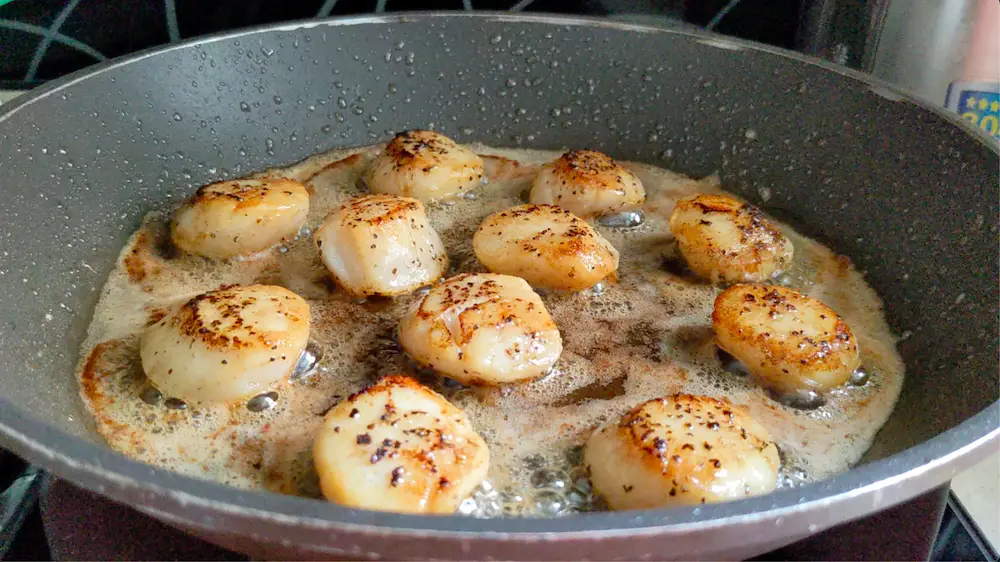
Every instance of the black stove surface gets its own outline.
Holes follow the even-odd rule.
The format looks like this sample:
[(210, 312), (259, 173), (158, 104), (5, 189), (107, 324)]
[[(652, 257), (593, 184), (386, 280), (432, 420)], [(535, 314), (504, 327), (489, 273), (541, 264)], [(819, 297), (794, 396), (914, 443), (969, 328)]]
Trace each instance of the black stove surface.
[[(668, 20), (711, 29), (717, 32), (791, 49), (798, 47), (823, 54), (816, 40), (847, 32), (855, 43), (864, 43), (866, 17), (859, 17), (873, 0), (451, 0), (305, 0), (278, 3), (272, 0), (151, 0), (0, 0), (0, 88), (15, 89), (30, 87), (104, 60), (166, 43), (249, 26), (309, 18), (418, 10), (465, 10), (516, 11), (588, 15), (644, 20)], [(816, 16), (836, 3), (835, 18)], [(860, 61), (861, 48), (852, 51)]]

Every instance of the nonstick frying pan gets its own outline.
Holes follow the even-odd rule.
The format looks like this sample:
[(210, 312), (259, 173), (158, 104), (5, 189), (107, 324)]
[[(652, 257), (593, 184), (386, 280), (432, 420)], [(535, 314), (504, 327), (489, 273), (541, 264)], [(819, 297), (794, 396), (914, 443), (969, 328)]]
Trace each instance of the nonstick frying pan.
[[(995, 448), (1000, 440), (998, 397), (998, 147), (952, 117), (867, 77), (787, 52), (697, 32), (584, 19), (498, 15), (416, 14), (305, 22), (211, 37), (102, 64), (45, 86), (0, 111), (0, 284), (0, 432), (3, 444), (52, 472), (222, 544), (261, 556), (436, 558), (631, 559), (751, 556), (911, 498), (942, 483)], [(883, 297), (907, 367), (907, 381), (897, 408), (861, 465), (833, 479), (752, 499), (694, 508), (582, 515), (556, 519), (483, 519), (409, 516), (346, 509), (319, 501), (238, 490), (132, 462), (108, 449), (92, 429), (72, 373), (93, 305), (118, 252), (147, 210), (170, 207), (201, 184), (295, 161), (331, 147), (368, 144), (415, 127), (433, 127), (461, 141), (543, 148), (585, 145), (697, 176), (719, 172), (724, 185), (850, 257)]]

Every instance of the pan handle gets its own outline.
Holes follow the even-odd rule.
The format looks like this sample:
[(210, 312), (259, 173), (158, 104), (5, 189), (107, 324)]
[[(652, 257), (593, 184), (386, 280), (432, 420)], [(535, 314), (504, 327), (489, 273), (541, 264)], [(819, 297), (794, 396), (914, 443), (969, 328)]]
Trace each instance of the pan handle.
[(20, 530), (25, 520), (38, 500), (40, 490), (43, 479), (43, 471), (30, 465), (0, 494), (0, 560), (4, 559)]

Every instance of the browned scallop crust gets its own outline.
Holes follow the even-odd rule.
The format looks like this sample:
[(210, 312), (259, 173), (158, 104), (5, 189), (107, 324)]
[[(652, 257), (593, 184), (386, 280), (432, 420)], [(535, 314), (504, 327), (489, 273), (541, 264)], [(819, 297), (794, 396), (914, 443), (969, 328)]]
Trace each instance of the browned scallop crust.
[[(460, 444), (451, 439), (446, 427), (420, 427), (410, 431), (406, 434), (412, 437), (411, 442), (396, 440), (390, 443), (372, 443), (364, 438), (365, 433), (358, 434), (355, 440), (359, 445), (371, 445), (373, 464), (382, 459), (390, 461), (408, 459), (422, 466), (431, 473), (440, 475), (438, 481), (431, 486), (426, 482), (412, 482), (408, 485), (416, 496), (426, 498), (447, 489), (450, 482), (458, 479), (450, 474), (461, 467), (453, 466), (456, 459), (471, 458), (476, 456), (479, 443), (464, 441)], [(351, 395), (345, 401), (353, 410), (355, 406), (366, 407), (359, 404), (365, 396), (386, 392), (388, 396), (379, 414), (379, 424), (391, 426), (412, 415), (413, 411), (400, 408), (393, 398), (393, 393), (404, 388), (439, 399), (446, 400), (410, 377), (399, 374), (389, 374), (375, 384)], [(452, 406), (450, 414), (457, 420), (467, 423), (462, 412)], [(366, 427), (368, 431), (375, 429)]]
[(739, 408), (725, 400), (687, 394), (677, 394), (640, 403), (616, 422), (604, 425), (589, 439), (584, 456), (595, 489), (616, 509), (623, 509), (694, 504), (721, 501), (768, 492), (774, 488), (779, 463), (777, 449), (766, 430)]
[[(743, 418), (747, 414), (725, 400), (687, 394), (677, 394), (672, 396), (650, 400), (634, 408), (621, 419), (616, 428), (635, 446), (631, 450), (637, 451), (637, 461), (650, 464), (674, 481), (678, 492), (689, 492), (685, 483), (678, 483), (689, 479), (701, 482), (710, 482), (718, 469), (723, 468), (720, 453), (708, 441), (696, 442), (692, 429), (696, 427), (716, 432), (723, 426), (734, 429), (746, 446), (761, 452), (774, 444), (753, 431), (747, 431)], [(652, 403), (674, 414), (676, 418), (685, 420), (688, 431), (684, 432), (665, 429), (668, 438), (653, 437), (662, 424), (650, 420), (644, 412)]]
[(181, 250), (213, 259), (225, 259), (253, 254), (293, 238), (305, 222), (309, 206), (309, 191), (302, 183), (285, 178), (265, 178), (219, 182), (203, 186), (176, 211), (171, 222), (171, 236), (175, 245)]
[(457, 275), (434, 287), (404, 314), (399, 323), (399, 342), (413, 360), (442, 374), (464, 383), (494, 385), (525, 381), (541, 376), (555, 363), (562, 351), (562, 341), (558, 328), (541, 299), (522, 278), (490, 273)]
[(567, 152), (553, 162), (554, 171), (567, 181), (577, 186), (590, 190), (623, 190), (626, 186), (626, 181), (638, 181), (635, 174), (619, 165), (613, 158), (601, 152), (590, 150), (574, 149)]
[(388, 195), (369, 195), (351, 199), (344, 206), (350, 211), (344, 214), (342, 222), (344, 226), (356, 227), (361, 225), (374, 226), (379, 226), (389, 222), (403, 218), (410, 212), (417, 211), (424, 212), (424, 205), (415, 199)]
[(392, 296), (406, 293), (439, 280), (448, 269), (449, 259), (438, 235), (431, 226), (426, 216), (425, 207), (419, 200), (407, 197), (375, 194), (353, 198), (326, 216), (313, 235), (324, 262), (333, 277), (346, 292), (359, 297), (375, 295)]
[(350, 505), (404, 512), (449, 513), (482, 480), (488, 470), (489, 454), (486, 445), (474, 431), (464, 413), (441, 396), (407, 376), (391, 374), (340, 403), (328, 414), (314, 447), (314, 454), (324, 493), (329, 499)]
[(235, 180), (215, 183), (200, 187), (187, 203), (190, 205), (225, 200), (234, 201), (236, 210), (240, 210), (257, 206), (273, 191), (283, 192), (288, 195), (303, 188), (302, 184), (296, 181), (285, 178), (274, 178), (265, 180)]
[(568, 211), (553, 205), (528, 205), (516, 206), (493, 214), (485, 219), (474, 236), (473, 244), (478, 258), (490, 271), (522, 277), (533, 286), (570, 291), (585, 290), (617, 270), (619, 257), (617, 251), (586, 222)]
[(555, 160), (542, 166), (533, 183), (529, 198), (531, 203), (559, 205), (584, 218), (617, 212), (625, 208), (634, 208), (643, 204), (646, 194), (642, 183), (636, 175), (616, 162), (608, 155), (592, 150), (570, 150)]
[[(695, 273), (714, 282), (721, 281), (733, 282), (762, 281), (787, 268), (792, 258), (792, 246), (783, 233), (767, 220), (759, 209), (728, 196), (712, 194), (701, 194), (679, 200), (670, 219), (671, 230), (677, 240), (679, 249)], [(734, 231), (721, 230), (728, 222)]]
[(542, 338), (548, 331), (557, 331), (556, 325), (544, 308), (539, 307), (533, 302), (527, 302), (519, 298), (512, 300), (506, 297), (496, 281), (488, 279), (478, 284), (466, 283), (466, 279), (479, 276), (475, 274), (462, 274), (449, 279), (443, 286), (443, 296), (440, 302), (435, 302), (430, 299), (424, 299), (417, 308), (416, 316), (428, 320), (436, 319), (440, 314), (439, 307), (461, 306), (470, 301), (479, 301), (464, 308), (457, 316), (457, 331), (451, 332), (443, 328), (433, 331), (433, 337), (441, 339), (440, 345), (445, 346), (452, 342), (460, 346), (468, 344), (480, 329), (495, 329), (500, 326), (509, 325), (523, 325), (530, 328), (530, 339)]
[[(231, 285), (196, 296), (184, 303), (170, 321), (182, 335), (202, 342), (210, 349), (230, 349), (235, 350), (257, 346), (274, 346), (273, 333), (269, 331), (259, 331), (254, 328), (255, 323), (245, 318), (245, 309), (257, 302), (259, 298), (266, 298), (276, 304), (279, 311), (293, 325), (308, 324), (311, 320), (308, 308), (300, 297), (282, 287), (270, 286), (265, 289), (271, 293), (260, 297), (240, 286)], [(224, 331), (218, 331), (219, 321), (204, 318), (207, 309), (212, 309), (211, 316), (218, 315), (227, 325)]]
[[(390, 156), (395, 164), (395, 169), (400, 170), (405, 168), (420, 169), (426, 172), (441, 160), (448, 157), (458, 147), (454, 141), (444, 136), (430, 131), (416, 130), (410, 130), (397, 134), (386, 146), (382, 154)], [(479, 179), (482, 175), (482, 170), (469, 169), (469, 180)]]
[(784, 391), (802, 388), (824, 390), (845, 382), (860, 363), (857, 341), (849, 327), (835, 311), (818, 300), (784, 287), (740, 284), (729, 288), (718, 295), (715, 301), (712, 319), (719, 346), (745, 363), (748, 369), (776, 389)]
[(456, 144), (452, 139), (433, 131), (409, 130), (398, 134), (387, 144), (366, 174), (366, 180), (372, 192), (410, 196), (426, 201), (448, 199), (478, 184), (484, 175), (484, 165), (482, 159), (467, 149)]

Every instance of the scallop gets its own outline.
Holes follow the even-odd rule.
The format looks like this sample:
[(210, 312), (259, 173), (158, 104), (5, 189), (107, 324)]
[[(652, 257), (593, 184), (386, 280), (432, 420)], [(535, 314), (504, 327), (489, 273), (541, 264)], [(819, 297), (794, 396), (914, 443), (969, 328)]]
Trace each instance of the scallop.
[(529, 203), (558, 205), (579, 216), (587, 218), (640, 207), (645, 202), (645, 190), (637, 176), (603, 153), (591, 150), (570, 150), (554, 161), (543, 166), (533, 183), (529, 196)]
[(480, 184), (484, 174), (484, 164), (482, 159), (472, 151), (455, 143), (452, 139), (433, 131), (413, 130), (400, 133), (393, 138), (373, 162), (366, 175), (367, 183), (372, 192), (413, 197), (425, 202), (439, 201), (451, 199)]
[(229, 403), (265, 392), (287, 379), (308, 342), (311, 318), (309, 306), (305, 300), (285, 288), (265, 285), (226, 287), (195, 296), (146, 329), (141, 338), (140, 357), (143, 370), (151, 383), (165, 395), (191, 403)]
[(357, 296), (381, 295), (392, 296), (406, 293), (439, 280), (447, 269), (449, 261), (443, 243), (429, 222), (423, 203), (413, 198), (386, 195), (371, 195), (352, 199), (328, 215), (314, 235), (322, 260), (337, 282), (348, 292)]
[(414, 361), (465, 384), (494, 385), (528, 380), (541, 376), (555, 363), (562, 351), (562, 341), (559, 331), (540, 298), (522, 278), (498, 274), (463, 274), (451, 278), (434, 287), (405, 313), (399, 324), (399, 342)]
[(767, 430), (740, 409), (723, 400), (685, 394), (680, 394), (643, 402), (618, 420), (607, 423), (594, 432), (586, 443), (583, 459), (595, 491), (615, 510), (654, 508), (720, 502), (769, 493), (775, 489), (780, 465), (778, 451)]
[(226, 259), (258, 253), (295, 237), (304, 224), (309, 210), (309, 194), (304, 185), (296, 181), (282, 178), (248, 179), (219, 182), (202, 187), (176, 211), (171, 227), (173, 243), (183, 251), (214, 259)]
[(719, 294), (715, 300), (712, 319), (718, 345), (745, 365), (749, 371), (767, 386), (782, 394), (792, 394), (800, 390), (822, 392), (846, 383), (860, 364), (858, 344), (850, 328), (838, 314), (819, 300), (783, 287), (741, 284), (733, 286)]
[(766, 281), (786, 269), (792, 261), (793, 246), (786, 236), (762, 215), (761, 211), (730, 196), (714, 194), (697, 194), (679, 200), (670, 218), (670, 226), (680, 252), (693, 272), (700, 277), (713, 282), (737, 283)]
[(475, 431), (464, 412), (436, 393), (405, 376), (391, 375), (337, 405), (326, 416), (313, 445), (313, 456), (323, 494), (328, 500), (348, 506), (376, 510), (410, 513), (450, 513), (485, 480), (489, 465), (489, 452), (484, 441)]
[(477, 258), (489, 271), (522, 277), (533, 286), (566, 291), (577, 291), (591, 287), (616, 271), (619, 263), (619, 252), (586, 222), (565, 209), (552, 205), (529, 205), (515, 207), (492, 214), (483, 221), (473, 238), (473, 245)]

